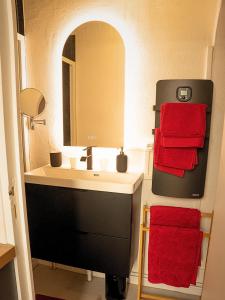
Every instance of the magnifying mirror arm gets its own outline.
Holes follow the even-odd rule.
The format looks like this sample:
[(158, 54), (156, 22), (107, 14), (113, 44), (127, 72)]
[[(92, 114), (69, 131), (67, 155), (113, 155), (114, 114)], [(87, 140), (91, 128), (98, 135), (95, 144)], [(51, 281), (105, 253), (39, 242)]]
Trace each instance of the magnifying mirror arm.
[(30, 117), (30, 127), (33, 131), (35, 128), (35, 124), (46, 125), (46, 120), (44, 119), (37, 119), (37, 120), (33, 118), (35, 117)]

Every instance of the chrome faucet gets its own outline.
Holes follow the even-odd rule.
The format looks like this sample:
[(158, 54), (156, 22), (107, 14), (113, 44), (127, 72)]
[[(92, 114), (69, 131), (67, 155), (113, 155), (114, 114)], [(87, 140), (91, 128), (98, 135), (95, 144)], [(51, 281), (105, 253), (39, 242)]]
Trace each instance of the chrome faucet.
[(87, 151), (87, 155), (85, 156), (81, 156), (80, 161), (87, 161), (87, 170), (92, 170), (92, 148), (95, 146), (89, 146), (85, 148), (84, 147), (83, 151)]

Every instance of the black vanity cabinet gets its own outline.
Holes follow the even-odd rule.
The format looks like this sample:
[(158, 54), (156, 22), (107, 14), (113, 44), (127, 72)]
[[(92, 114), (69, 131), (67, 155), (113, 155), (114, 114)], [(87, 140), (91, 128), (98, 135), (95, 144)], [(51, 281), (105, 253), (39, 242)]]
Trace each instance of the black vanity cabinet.
[(134, 261), (138, 247), (137, 243), (138, 239), (138, 228), (134, 237), (135, 226), (137, 229), (139, 224), (140, 206), (140, 188), (133, 194), (127, 194), (85, 190), (36, 184), (26, 183), (26, 188), (27, 210), (31, 250), (31, 257), (105, 273), (109, 276), (118, 276), (124, 278), (128, 277)]

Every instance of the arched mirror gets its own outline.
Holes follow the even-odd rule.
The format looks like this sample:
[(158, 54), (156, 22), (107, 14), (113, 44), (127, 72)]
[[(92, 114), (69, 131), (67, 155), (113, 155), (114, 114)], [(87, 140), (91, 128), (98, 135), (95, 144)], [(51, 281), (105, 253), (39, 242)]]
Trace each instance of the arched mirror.
[(68, 38), (63, 49), (62, 60), (63, 110), (63, 123), (64, 143), (65, 147), (71, 145), (86, 146), (113, 147), (119, 147), (123, 145), (124, 129), (124, 76), (125, 54), (124, 45), (120, 35), (113, 27), (106, 23), (97, 21), (92, 21), (83, 24), (74, 30)]
[(22, 113), (33, 118), (38, 116), (39, 115), (44, 111), (46, 104), (45, 98), (39, 90), (32, 88), (28, 88), (23, 90), (22, 90), (19, 97), (20, 105), (20, 109), (21, 113)]

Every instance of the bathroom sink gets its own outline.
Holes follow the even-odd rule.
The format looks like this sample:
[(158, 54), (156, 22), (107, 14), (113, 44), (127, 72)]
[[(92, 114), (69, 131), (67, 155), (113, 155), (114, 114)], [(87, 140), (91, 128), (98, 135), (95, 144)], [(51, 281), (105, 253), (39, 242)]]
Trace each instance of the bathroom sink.
[(42, 167), (35, 169), (24, 174), (26, 183), (40, 184), (45, 185), (66, 187), (80, 189), (81, 189), (112, 192), (128, 194), (133, 194), (141, 183), (143, 179), (143, 173), (127, 173), (107, 172), (103, 171), (81, 170), (77, 170), (66, 168), (67, 167), (54, 168), (48, 165)]

